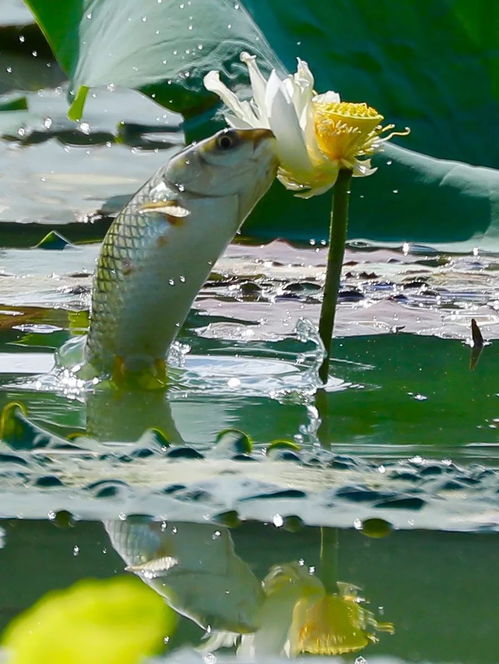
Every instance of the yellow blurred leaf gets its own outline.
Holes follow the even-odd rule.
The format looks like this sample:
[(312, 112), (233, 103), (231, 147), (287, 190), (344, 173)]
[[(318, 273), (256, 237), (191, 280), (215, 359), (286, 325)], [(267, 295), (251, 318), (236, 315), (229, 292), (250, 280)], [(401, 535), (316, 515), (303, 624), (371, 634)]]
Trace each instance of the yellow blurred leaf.
[(174, 625), (174, 614), (157, 594), (135, 578), (123, 576), (105, 580), (83, 580), (64, 590), (52, 591), (43, 597), (32, 607), (15, 619), (4, 632), (3, 644), (9, 651), (8, 664), (136, 664), (145, 656), (159, 652), (164, 638), (172, 632)]

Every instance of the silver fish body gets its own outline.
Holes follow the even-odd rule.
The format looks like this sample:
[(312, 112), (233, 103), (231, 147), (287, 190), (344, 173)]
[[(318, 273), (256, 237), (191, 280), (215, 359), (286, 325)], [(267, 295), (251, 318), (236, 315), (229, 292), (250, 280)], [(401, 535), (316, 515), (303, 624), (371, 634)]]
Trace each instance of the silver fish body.
[(162, 168), (138, 191), (112, 224), (104, 240), (99, 258), (93, 287), (90, 328), (86, 345), (85, 357), (95, 375), (154, 371), (160, 365), (185, 319), (193, 301), (213, 266), (252, 209), (271, 185), (277, 167), (273, 136), (269, 130), (224, 130), (213, 137), (187, 148)]

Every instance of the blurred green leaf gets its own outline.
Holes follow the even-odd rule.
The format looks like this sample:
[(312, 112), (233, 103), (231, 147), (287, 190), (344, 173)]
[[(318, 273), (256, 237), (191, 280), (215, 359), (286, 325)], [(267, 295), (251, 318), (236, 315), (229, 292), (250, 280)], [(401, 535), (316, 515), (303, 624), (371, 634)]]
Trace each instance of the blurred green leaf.
[(239, 61), (239, 53), (244, 50), (256, 51), (268, 66), (282, 67), (258, 28), (252, 21), (242, 5), (232, 0), (217, 0), (216, 6), (205, 0), (191, 0), (187, 2), (160, 2), (153, 0), (67, 0), (55, 11), (53, 0), (26, 0), (47, 38), (58, 60), (71, 78), (71, 95), (75, 98), (70, 113), (71, 119), (80, 119), (87, 88), (99, 86), (113, 85), (139, 89), (170, 109), (190, 115), (214, 105), (218, 99), (203, 88), (202, 77), (211, 69), (221, 69), (234, 83), (245, 69)]
[(118, 577), (106, 580), (84, 580), (67, 589), (50, 592), (39, 600), (36, 604), (18, 617), (8, 626), (4, 635), (3, 644), (11, 653), (8, 664), (136, 664), (146, 655), (154, 654), (160, 650), (165, 636), (171, 634), (174, 624), (173, 613), (156, 593), (134, 577)]

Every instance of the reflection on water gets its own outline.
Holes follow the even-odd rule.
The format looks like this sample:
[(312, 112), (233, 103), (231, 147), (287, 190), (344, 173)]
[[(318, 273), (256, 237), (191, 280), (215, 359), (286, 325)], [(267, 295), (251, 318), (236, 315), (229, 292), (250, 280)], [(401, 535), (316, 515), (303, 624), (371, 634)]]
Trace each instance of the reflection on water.
[(322, 565), (326, 570), (328, 589), (318, 575), (303, 560), (273, 564), (260, 582), (248, 566), (235, 554), (231, 535), (228, 528), (177, 522), (170, 523), (138, 522), (129, 519), (105, 524), (113, 546), (127, 564), (127, 569), (135, 573), (165, 598), (169, 605), (181, 614), (193, 620), (210, 635), (202, 648), (212, 651), (221, 647), (236, 646), (237, 653), (252, 658), (271, 654), (293, 656), (303, 653), (336, 655), (360, 650), (377, 640), (376, 631), (394, 632), (392, 623), (377, 621), (373, 613), (363, 606), (364, 601), (355, 585), (331, 579), (329, 555), (336, 556), (334, 551), (321, 550)]
[(248, 522), (231, 530), (222, 525), (149, 520), (138, 516), (104, 523), (71, 521), (65, 514), (52, 515), (52, 521), (3, 521), (4, 545), (0, 552), (0, 621), (3, 625), (51, 588), (65, 587), (81, 577), (109, 577), (130, 570), (156, 591), (179, 613), (178, 629), (170, 641), (169, 651), (188, 645), (207, 651), (223, 652), (225, 646), (247, 658), (263, 659), (263, 653), (354, 653), (371, 661), (372, 657), (395, 657), (407, 662), (447, 662), (455, 664), (492, 664), (497, 661), (497, 616), (498, 576), (494, 573), (497, 554), (498, 534), (448, 534), (428, 531), (394, 532), (377, 540), (352, 530), (326, 531), (316, 528), (297, 528), (296, 522), (279, 527)]

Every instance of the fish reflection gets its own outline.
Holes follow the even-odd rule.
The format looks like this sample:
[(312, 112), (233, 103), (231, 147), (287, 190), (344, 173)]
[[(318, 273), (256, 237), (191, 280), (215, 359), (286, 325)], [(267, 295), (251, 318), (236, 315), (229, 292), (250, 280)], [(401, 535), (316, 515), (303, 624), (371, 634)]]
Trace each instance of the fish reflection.
[[(394, 633), (393, 623), (378, 621), (353, 584), (328, 579), (324, 582), (314, 570), (303, 563), (291, 562), (274, 564), (260, 582), (248, 565), (236, 554), (229, 529), (206, 524), (176, 523), (158, 523), (129, 519), (124, 521), (108, 522), (106, 526), (113, 546), (125, 561), (128, 568), (165, 598), (170, 606), (206, 630), (207, 637), (200, 646), (202, 650), (212, 652), (222, 647), (235, 647), (237, 654), (250, 660), (270, 655), (296, 656), (302, 653), (325, 655), (337, 655), (359, 651), (378, 640), (377, 632)], [(323, 541), (321, 559), (325, 554)]]
[(210, 525), (179, 522), (167, 523), (128, 520), (107, 522), (105, 526), (113, 546), (126, 563), (128, 568), (161, 595), (174, 610), (192, 620), (206, 630), (221, 629), (240, 634), (253, 631), (257, 628), (256, 617), (263, 598), (263, 592), (260, 583), (247, 564), (236, 555), (229, 530)]

